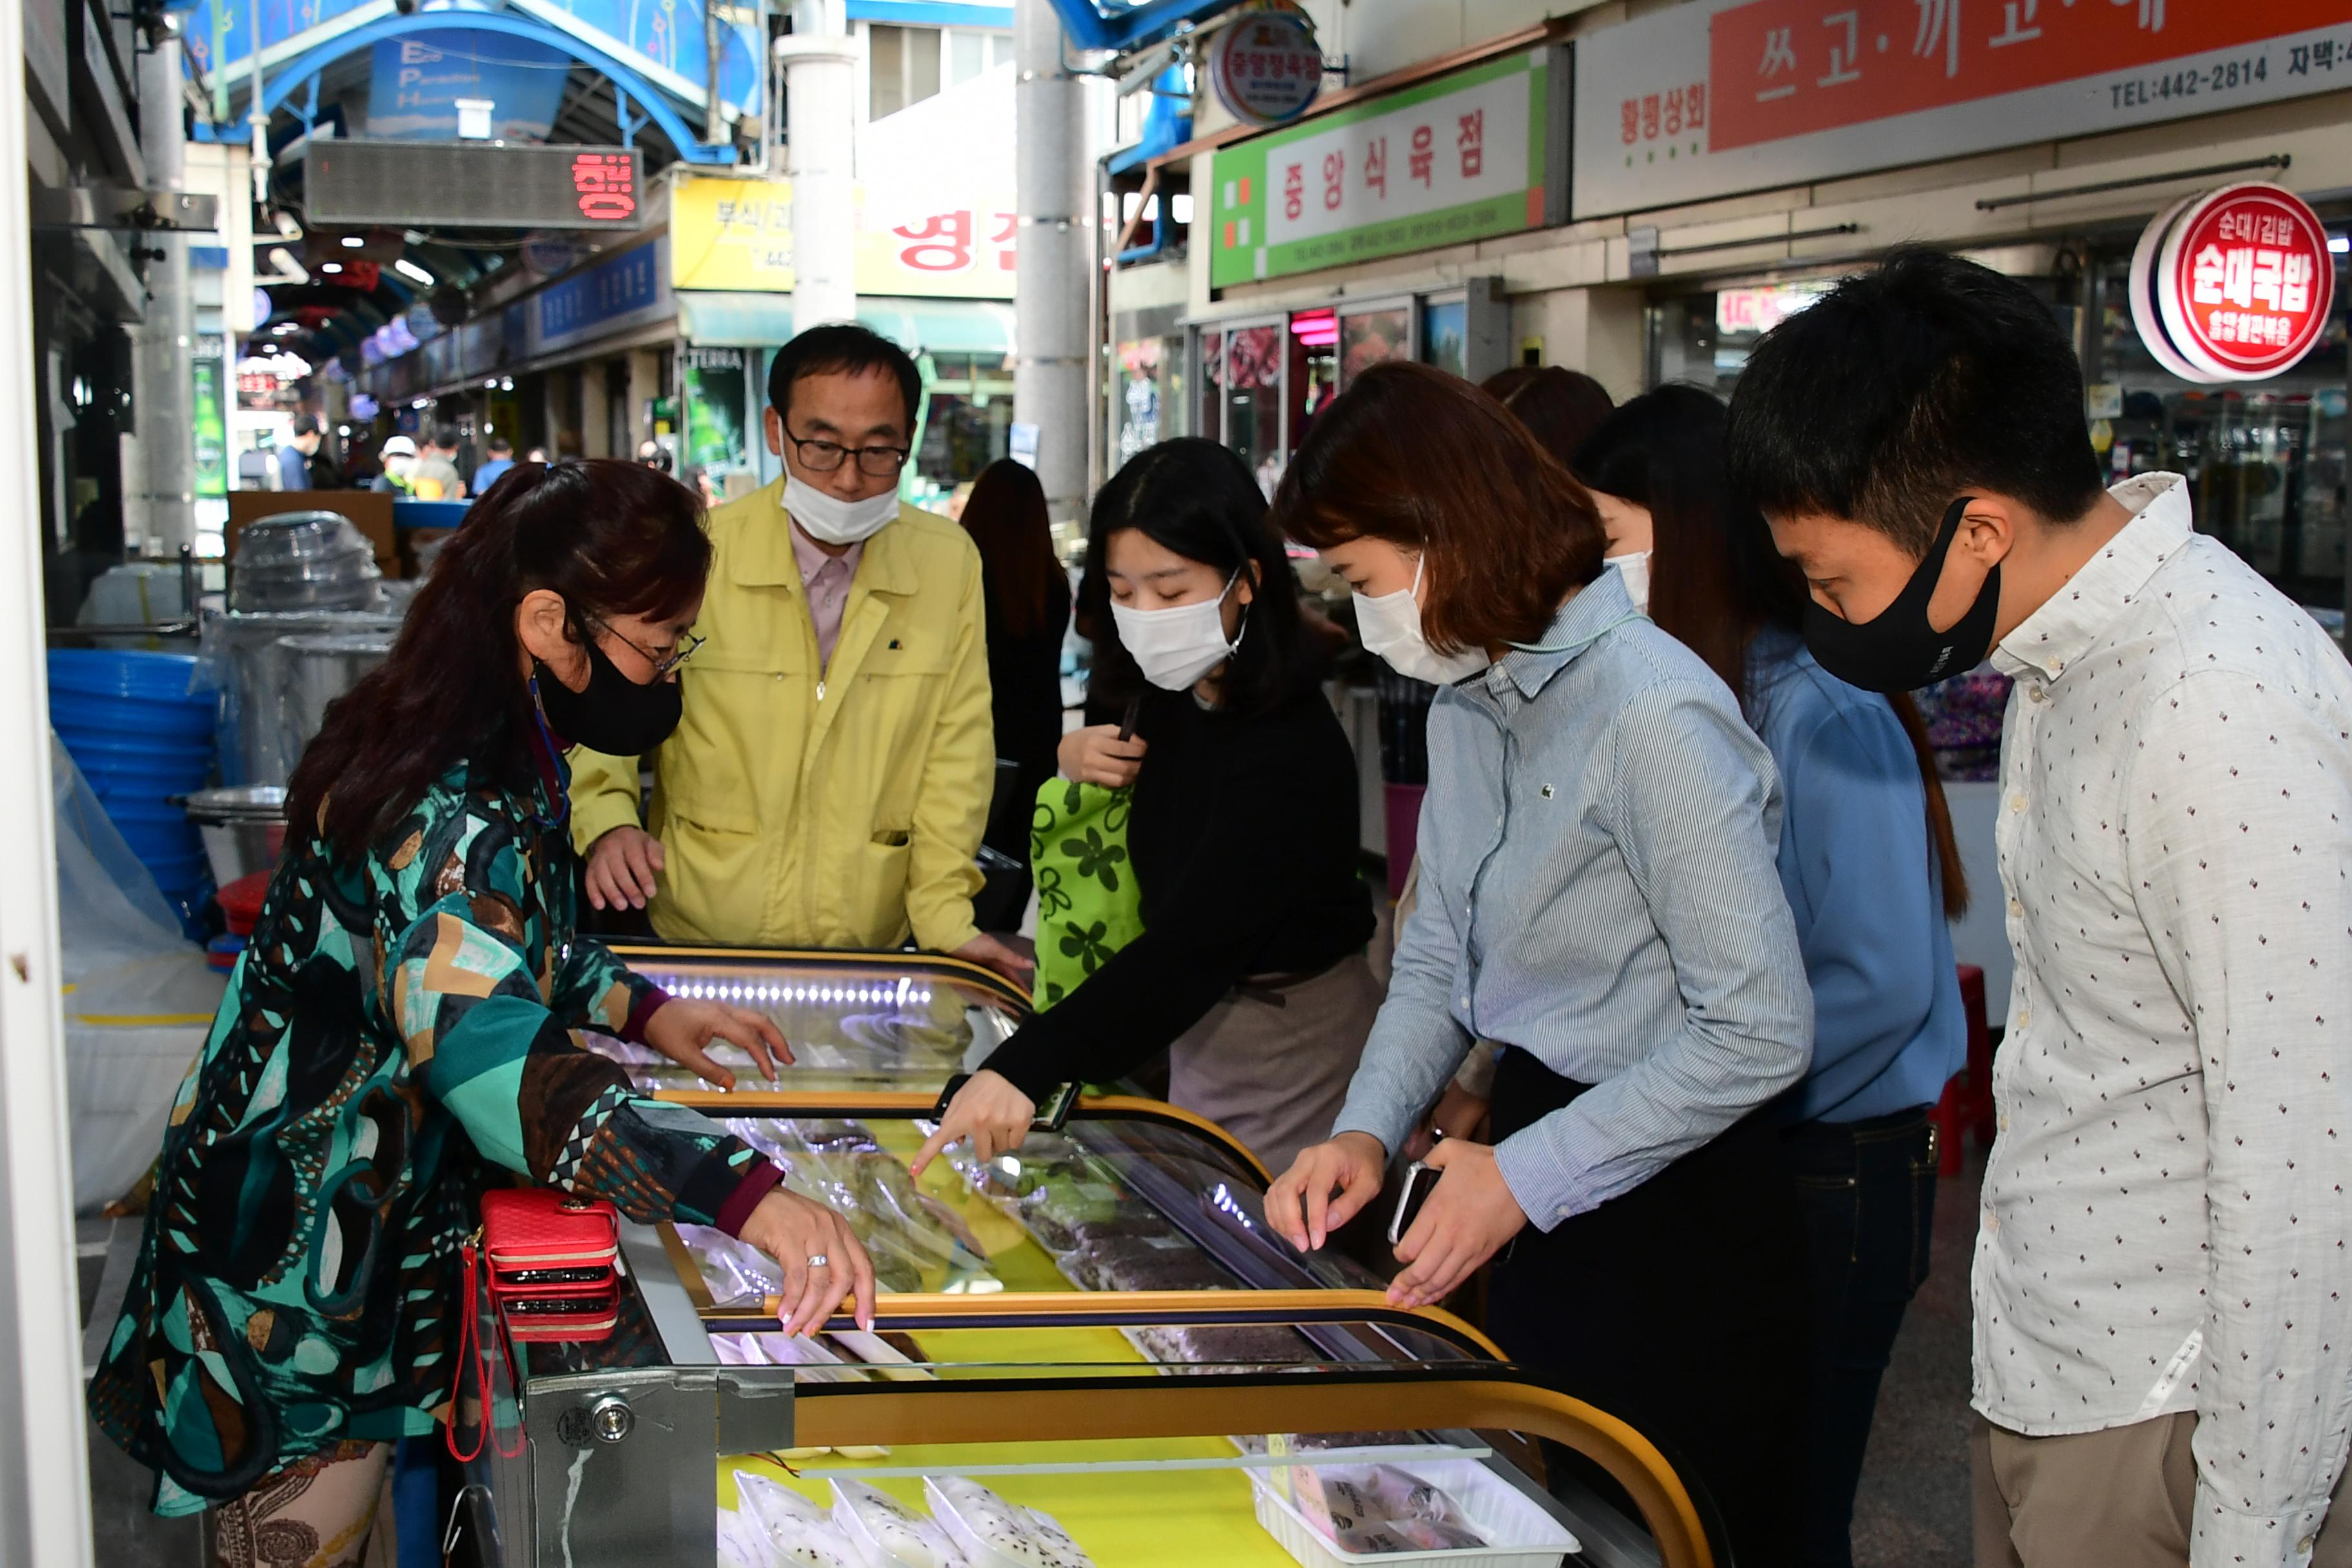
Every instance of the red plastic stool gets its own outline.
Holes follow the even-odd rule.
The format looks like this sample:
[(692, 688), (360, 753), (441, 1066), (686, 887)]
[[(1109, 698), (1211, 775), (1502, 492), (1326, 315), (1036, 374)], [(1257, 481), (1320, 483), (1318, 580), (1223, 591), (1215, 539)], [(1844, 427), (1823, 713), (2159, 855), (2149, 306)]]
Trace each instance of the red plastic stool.
[(1963, 1167), (1962, 1132), (1973, 1130), (1980, 1145), (1990, 1149), (1996, 1132), (1991, 1089), (1992, 1047), (1987, 1017), (1984, 973), (1979, 965), (1958, 965), (1958, 972), (1967, 1025), (1967, 1065), (1948, 1080), (1933, 1115), (1937, 1127), (1941, 1152), (1939, 1174), (1946, 1177), (1958, 1176)]

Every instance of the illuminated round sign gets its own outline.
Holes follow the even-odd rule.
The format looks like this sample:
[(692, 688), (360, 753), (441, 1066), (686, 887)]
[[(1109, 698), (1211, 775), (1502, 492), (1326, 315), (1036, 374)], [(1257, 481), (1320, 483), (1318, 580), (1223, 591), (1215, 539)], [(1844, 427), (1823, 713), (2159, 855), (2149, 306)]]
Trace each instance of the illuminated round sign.
[(2150, 223), (2135, 251), (2130, 292), (2135, 324), (2153, 356), (2168, 369), (2188, 380), (2209, 384), (2263, 380), (2284, 373), (2306, 356), (2323, 336), (2333, 301), (2334, 268), (2326, 228), (2315, 212), (2294, 195), (2273, 184), (2241, 184), (2173, 204)]
[(1217, 32), (1209, 52), (1208, 69), (1217, 98), (1236, 119), (1251, 125), (1270, 126), (1286, 123), (1304, 113), (1318, 94), (1324, 68), (1321, 51), (1310, 19), (1304, 13), (1286, 7), (1249, 11)]

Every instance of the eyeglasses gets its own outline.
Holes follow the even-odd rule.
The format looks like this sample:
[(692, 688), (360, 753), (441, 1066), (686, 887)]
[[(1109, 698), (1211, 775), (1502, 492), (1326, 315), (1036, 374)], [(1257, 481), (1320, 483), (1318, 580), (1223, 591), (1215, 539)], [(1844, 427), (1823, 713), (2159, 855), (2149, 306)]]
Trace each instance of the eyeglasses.
[(608, 634), (645, 658), (652, 668), (652, 679), (659, 680), (680, 668), (705, 644), (707, 638), (688, 633), (667, 655), (659, 655), (617, 632), (608, 623), (593, 620), (590, 625), (593, 630)]
[(911, 448), (876, 445), (853, 449), (826, 439), (804, 439), (793, 435), (787, 427), (783, 434), (794, 446), (802, 465), (812, 472), (827, 473), (836, 471), (854, 450), (859, 471), (869, 477), (889, 477), (898, 474), (909, 456)]

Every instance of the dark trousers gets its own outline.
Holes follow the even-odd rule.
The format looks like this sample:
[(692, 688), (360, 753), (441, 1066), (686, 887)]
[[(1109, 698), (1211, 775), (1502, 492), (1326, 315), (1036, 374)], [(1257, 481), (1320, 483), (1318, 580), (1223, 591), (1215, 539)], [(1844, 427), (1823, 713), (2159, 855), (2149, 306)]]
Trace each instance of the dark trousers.
[(1806, 1122), (1783, 1130), (1782, 1145), (1804, 1215), (1809, 1247), (1814, 1316), (1802, 1488), (1801, 1560), (1806, 1568), (1853, 1568), (1850, 1524), (1880, 1384), (1908, 1302), (1927, 1273), (1937, 1170), (1935, 1131), (1925, 1106), (1859, 1122)]
[[(1731, 1568), (1792, 1563), (1807, 1343), (1805, 1239), (1778, 1131), (1767, 1111), (1747, 1119), (1636, 1188), (1543, 1233), (1529, 1226), (1498, 1259), (1492, 1275), (1489, 1329), (1513, 1360), (1549, 1375), (1562, 1390), (1626, 1420), (1664, 1451), (1718, 1526), (1717, 1560)], [(1524, 1050), (1504, 1050), (1493, 1089), (1494, 1134), (1497, 1142), (1572, 1100), (1588, 1087), (1551, 1073)]]

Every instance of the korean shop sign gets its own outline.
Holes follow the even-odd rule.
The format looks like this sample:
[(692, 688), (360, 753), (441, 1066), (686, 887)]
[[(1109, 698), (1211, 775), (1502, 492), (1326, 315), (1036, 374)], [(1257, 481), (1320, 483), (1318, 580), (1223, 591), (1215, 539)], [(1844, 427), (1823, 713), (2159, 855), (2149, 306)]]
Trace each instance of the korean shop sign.
[(1573, 206), (1577, 217), (1638, 210), (2125, 128), (2352, 87), (2352, 17), (2339, 0), (1696, 0), (1591, 36), (1578, 43)]
[(1565, 165), (1565, 71), (1557, 51), (1546, 48), (1488, 63), (1214, 152), (1213, 162), (1212, 285), (1218, 287), (1514, 233), (1560, 221), (1566, 205), (1554, 186)]
[(2332, 304), (2334, 268), (2324, 226), (2310, 207), (2282, 186), (2243, 183), (2173, 204), (2147, 226), (2136, 251), (2130, 287), (2134, 319), (2143, 341), (2160, 363), (2187, 379), (2207, 383), (2257, 381), (2278, 375), (2302, 360), (2321, 339)]
[[(936, 202), (881, 206), (887, 195), (861, 184), (856, 195), (855, 283), (860, 295), (1012, 299), (1014, 290), (1017, 220), (1012, 191), (941, 195)], [(672, 188), (670, 225), (675, 288), (789, 292), (793, 285), (791, 182), (684, 174)]]
[(1217, 32), (1209, 52), (1209, 74), (1219, 101), (1244, 124), (1273, 126), (1294, 121), (1310, 106), (1318, 91), (1324, 70), (1321, 50), (1311, 21), (1303, 12), (1283, 7), (1245, 12)]
[[(1013, 68), (1009, 62), (859, 129), (856, 164), (870, 174), (856, 187), (855, 285), (862, 296), (1011, 299), (1014, 291), (1017, 226), (1014, 173)], [(670, 225), (676, 289), (789, 291), (793, 286), (791, 183), (680, 173), (672, 186)]]

